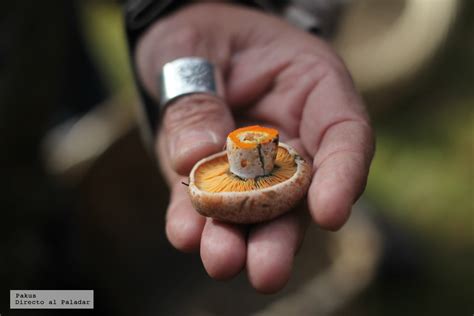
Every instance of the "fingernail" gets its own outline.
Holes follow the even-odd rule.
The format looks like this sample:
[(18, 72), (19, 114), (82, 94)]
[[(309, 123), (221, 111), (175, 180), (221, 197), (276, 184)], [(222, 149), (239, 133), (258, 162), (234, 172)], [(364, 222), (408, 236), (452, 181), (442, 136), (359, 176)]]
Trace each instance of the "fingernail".
[(202, 131), (190, 130), (177, 135), (169, 140), (169, 151), (171, 159), (184, 155), (191, 150), (197, 147), (199, 147), (205, 144), (219, 144), (219, 139), (218, 135), (211, 131)]

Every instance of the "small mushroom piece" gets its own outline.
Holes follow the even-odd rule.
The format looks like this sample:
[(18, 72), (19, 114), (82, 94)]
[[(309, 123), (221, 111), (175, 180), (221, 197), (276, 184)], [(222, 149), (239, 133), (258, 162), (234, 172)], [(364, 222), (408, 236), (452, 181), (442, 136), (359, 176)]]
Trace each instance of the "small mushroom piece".
[(274, 129), (257, 126), (252, 126), (238, 129), (230, 133), (227, 138), (226, 149), (231, 173), (243, 179), (253, 179), (260, 176), (267, 176), (273, 171), (278, 147), (278, 131)]
[(294, 149), (284, 143), (278, 143), (278, 130), (257, 126), (251, 126), (238, 129), (229, 134), (226, 145), (226, 151), (220, 152), (203, 159), (196, 164), (191, 171), (189, 179), (189, 193), (193, 205), (200, 214), (227, 222), (247, 224), (270, 220), (290, 210), (306, 195), (311, 179), (311, 167)]

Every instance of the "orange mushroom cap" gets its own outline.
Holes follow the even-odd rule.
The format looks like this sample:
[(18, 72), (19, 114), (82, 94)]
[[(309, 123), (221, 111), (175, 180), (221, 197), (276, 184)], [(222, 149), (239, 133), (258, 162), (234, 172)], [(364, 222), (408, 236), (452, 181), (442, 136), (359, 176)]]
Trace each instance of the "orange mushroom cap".
[[(272, 128), (263, 127), (258, 125), (249, 126), (237, 129), (230, 133), (228, 136), (238, 147), (245, 148), (255, 148), (259, 144), (264, 144), (272, 141), (273, 139), (278, 138), (279, 134), (277, 130)], [(248, 141), (238, 136), (243, 134), (247, 136), (254, 135), (254, 138), (248, 139)]]

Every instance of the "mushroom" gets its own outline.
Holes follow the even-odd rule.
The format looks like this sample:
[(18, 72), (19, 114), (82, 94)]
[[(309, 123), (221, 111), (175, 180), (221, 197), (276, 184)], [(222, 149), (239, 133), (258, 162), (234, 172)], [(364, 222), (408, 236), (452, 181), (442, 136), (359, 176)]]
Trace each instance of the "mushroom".
[(189, 193), (193, 205), (200, 214), (227, 222), (246, 224), (255, 223), (270, 220), (292, 209), (307, 193), (311, 177), (311, 167), (295, 150), (288, 145), (279, 142), (278, 130), (259, 126), (250, 126), (235, 130), (228, 135), (225, 150), (198, 161), (191, 171), (189, 179)]

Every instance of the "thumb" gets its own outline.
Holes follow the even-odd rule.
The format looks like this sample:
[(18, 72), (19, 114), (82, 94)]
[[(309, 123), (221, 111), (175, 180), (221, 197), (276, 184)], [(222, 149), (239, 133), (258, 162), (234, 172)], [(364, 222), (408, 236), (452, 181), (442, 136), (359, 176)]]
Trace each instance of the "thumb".
[[(230, 33), (223, 30), (216, 31), (215, 23), (210, 23), (209, 14), (210, 10), (215, 8), (210, 4), (195, 4), (177, 11), (162, 20), (158, 20), (140, 39), (137, 45), (136, 56), (137, 69), (138, 75), (148, 93), (157, 100), (161, 99), (156, 87), (157, 74), (161, 73), (164, 65), (181, 57), (200, 57), (208, 60), (215, 65), (219, 76), (226, 72), (229, 65), (231, 50), (231, 40)], [(223, 100), (212, 95), (199, 93), (179, 97), (168, 104), (161, 117), (158, 140), (160, 144), (156, 146), (161, 165), (167, 172), (172, 171), (186, 176), (194, 164), (199, 160), (222, 149), (227, 135), (235, 126), (229, 109)], [(227, 88), (223, 87), (223, 93)]]
[(158, 138), (166, 142), (166, 146), (158, 146), (166, 149), (171, 166), (178, 174), (187, 175), (197, 161), (211, 154), (219, 151), (223, 148), (227, 134), (234, 128), (234, 123), (231, 112), (222, 99), (216, 97), (212, 95), (199, 93), (181, 97), (169, 105), (165, 111), (160, 132), (165, 134)]

